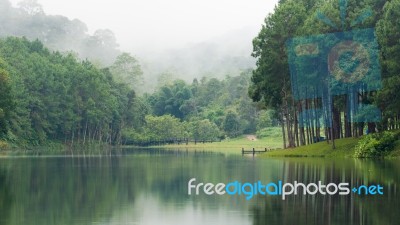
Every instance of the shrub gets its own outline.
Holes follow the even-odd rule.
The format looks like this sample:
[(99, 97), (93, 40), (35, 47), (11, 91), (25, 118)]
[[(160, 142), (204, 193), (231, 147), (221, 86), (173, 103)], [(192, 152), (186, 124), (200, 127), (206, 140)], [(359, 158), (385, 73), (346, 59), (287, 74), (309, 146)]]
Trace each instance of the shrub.
[(217, 125), (207, 119), (206, 120), (191, 122), (190, 125), (192, 135), (195, 140), (216, 140), (221, 137), (221, 133)]
[(394, 149), (396, 140), (397, 140), (399, 136), (398, 133), (395, 133), (386, 131), (386, 132), (374, 134), (367, 135), (362, 138), (358, 143), (355, 148), (355, 157), (362, 158), (377, 157), (381, 157), (386, 155), (391, 151)]
[(259, 129), (256, 133), (257, 138), (275, 138), (282, 137), (282, 131), (280, 127), (267, 127), (269, 128), (264, 128), (260, 130)]
[(0, 140), (0, 150), (4, 150), (9, 148), (7, 147), (9, 147), (7, 142), (3, 141)]

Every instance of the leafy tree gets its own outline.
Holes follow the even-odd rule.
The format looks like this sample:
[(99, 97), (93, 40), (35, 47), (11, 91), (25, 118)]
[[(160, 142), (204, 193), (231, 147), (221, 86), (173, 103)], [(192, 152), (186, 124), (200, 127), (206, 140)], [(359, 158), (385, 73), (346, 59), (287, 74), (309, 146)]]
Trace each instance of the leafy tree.
[(9, 75), (7, 71), (6, 70), (6, 65), (4, 61), (0, 58), (0, 138), (4, 137), (7, 133), (8, 129), (8, 121), (10, 117), (11, 110), (13, 110), (13, 104), (14, 106), (13, 100), (11, 94), (11, 87), (9, 83)]
[(114, 63), (111, 67), (111, 73), (115, 76), (117, 80), (128, 83), (134, 90), (138, 90), (143, 91), (142, 89), (143, 83), (143, 73), (140, 65), (137, 59), (132, 56), (128, 53), (121, 53), (123, 54), (119, 55)]
[[(132, 120), (136, 105), (134, 104), (135, 92), (125, 84), (117, 83), (107, 69), (101, 70), (88, 61), (79, 62), (71, 53), (65, 56), (57, 52), (51, 52), (39, 41), (31, 42), (24, 38), (8, 38), (0, 41), (0, 54), (8, 64), (8, 70), (10, 74), (10, 94), (15, 102), (15, 108), (6, 114), (11, 134), (18, 138), (19, 143), (34, 144), (40, 144), (50, 139), (59, 139), (72, 144), (76, 142), (91, 143), (96, 142), (119, 143), (121, 139), (121, 130), (133, 126)], [(11, 107), (11, 103), (6, 103)], [(4, 97), (4, 101), (8, 98)]]
[(193, 122), (190, 123), (191, 128), (191, 132), (195, 140), (215, 140), (221, 136), (221, 133), (217, 125), (213, 123), (206, 119), (204, 120), (200, 120)]
[(83, 59), (88, 58), (93, 61), (99, 62), (100, 65), (107, 66), (111, 65), (115, 60), (117, 56), (122, 53), (118, 49), (118, 45), (114, 34), (109, 30), (97, 30), (93, 35), (89, 35), (87, 25), (77, 19), (71, 20), (66, 17), (57, 15), (47, 15), (37, 0), (25, 0), (19, 3), (17, 8), (13, 7), (8, 0), (0, 0), (0, 22), (2, 25), (0, 28), (0, 36), (3, 37), (11, 36), (26, 37), (30, 40), (38, 39), (51, 49), (66, 52), (72, 52)]
[(275, 118), (274, 111), (270, 110), (263, 110), (258, 113), (257, 122), (257, 130), (261, 130), (262, 129), (271, 127), (277, 124), (275, 123), (274, 122)]
[(383, 14), (382, 19), (378, 22), (376, 30), (377, 30), (377, 34), (381, 47), (381, 60), (383, 69), (382, 74), (384, 80), (383, 84), (383, 88), (376, 97), (376, 102), (384, 111), (384, 115), (386, 120), (399, 117), (400, 113), (400, 97), (397, 90), (400, 88), (400, 41), (400, 22), (399, 18), (400, 14), (400, 0), (394, 0), (386, 3), (383, 9)]
[(223, 128), (226, 133), (229, 137), (236, 137), (241, 134), (241, 132), (240, 127), (241, 129), (240, 119), (238, 115), (235, 111), (229, 110), (226, 114), (223, 123)]
[(19, 8), (30, 15), (44, 14), (44, 12), (42, 6), (39, 4), (37, 0), (25, 0), (18, 3)]
[[(284, 121), (286, 121), (286, 130), (288, 137), (288, 147), (295, 147), (295, 141), (291, 131), (291, 113), (290, 102), (292, 101), (290, 87), (290, 77), (286, 46), (286, 40), (300, 34), (300, 30), (307, 16), (307, 12), (301, 1), (284, 1), (277, 6), (274, 13), (269, 15), (265, 20), (265, 24), (258, 35), (253, 41), (254, 50), (252, 55), (257, 58), (257, 68), (253, 71), (253, 75), (251, 79), (252, 83), (249, 89), (249, 95), (255, 101), (264, 101), (265, 105), (279, 112), (283, 131)], [(286, 147), (286, 139), (284, 139), (284, 144)], [(283, 136), (285, 137), (284, 131)]]
[(158, 116), (169, 114), (175, 116), (176, 118), (183, 119), (189, 112), (187, 111), (188, 107), (185, 103), (192, 98), (192, 93), (190, 88), (184, 81), (180, 80), (176, 80), (170, 85), (163, 86), (153, 95), (149, 97), (150, 104), (152, 105), (154, 114)]
[(170, 115), (166, 115), (158, 117), (154, 116), (148, 115), (145, 120), (146, 120), (146, 124), (144, 130), (147, 138), (154, 139), (158, 139), (162, 140), (178, 138), (185, 138), (189, 136), (187, 129), (186, 124), (182, 124), (178, 119)]

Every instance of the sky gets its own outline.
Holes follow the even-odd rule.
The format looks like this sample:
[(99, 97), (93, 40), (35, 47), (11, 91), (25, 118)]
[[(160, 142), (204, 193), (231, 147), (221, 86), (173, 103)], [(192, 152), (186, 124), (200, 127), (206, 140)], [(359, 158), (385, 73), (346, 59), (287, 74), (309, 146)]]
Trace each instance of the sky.
[[(230, 31), (251, 27), (256, 31), (260, 29), (265, 17), (273, 10), (279, 0), (37, 0), (42, 5), (46, 14), (55, 15), (62, 15), (72, 19), (76, 18), (87, 24), (91, 33), (97, 29), (109, 29), (114, 32), (120, 45), (121, 50), (138, 51), (145, 49), (166, 49), (177, 48), (189, 44), (202, 42), (222, 35)], [(15, 5), (21, 0), (10, 0)]]

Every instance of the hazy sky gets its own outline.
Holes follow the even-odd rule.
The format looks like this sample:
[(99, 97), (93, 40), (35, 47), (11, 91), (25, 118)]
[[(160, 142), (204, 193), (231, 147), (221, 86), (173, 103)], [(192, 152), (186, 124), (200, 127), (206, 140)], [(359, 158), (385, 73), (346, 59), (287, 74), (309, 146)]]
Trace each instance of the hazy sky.
[[(273, 10), (278, 0), (38, 0), (47, 14), (57, 14), (66, 16), (71, 19), (77, 18), (87, 24), (90, 31), (92, 32), (97, 29), (109, 28), (115, 33), (122, 50), (139, 51), (148, 48), (156, 49), (175, 48), (186, 44), (200, 42), (224, 34), (231, 30), (239, 29), (245, 27), (253, 27), (260, 28), (266, 15)], [(10, 0), (14, 5), (21, 0)]]

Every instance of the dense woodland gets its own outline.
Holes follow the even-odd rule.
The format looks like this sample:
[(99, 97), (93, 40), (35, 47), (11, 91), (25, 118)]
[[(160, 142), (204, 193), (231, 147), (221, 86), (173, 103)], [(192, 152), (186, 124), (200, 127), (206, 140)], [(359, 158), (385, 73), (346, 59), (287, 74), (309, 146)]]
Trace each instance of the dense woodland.
[(127, 53), (122, 53), (111, 67), (99, 68), (89, 61), (82, 61), (73, 55), (50, 51), (39, 41), (30, 41), (24, 38), (9, 37), (0, 41), (1, 68), (0, 109), (1, 138), (13, 143), (28, 145), (38, 145), (50, 140), (58, 140), (70, 145), (76, 144), (99, 143), (122, 144), (126, 141), (141, 141), (149, 139), (160, 139), (183, 138), (202, 140), (215, 140), (219, 138), (234, 137), (244, 133), (255, 133), (258, 124), (259, 128), (273, 125), (272, 113), (264, 110), (258, 110), (247, 94), (251, 71), (244, 72), (236, 77), (227, 77), (223, 80), (204, 78), (199, 81), (195, 79), (191, 84), (179, 80), (165, 81), (161, 82), (156, 92), (139, 96), (135, 94), (136, 85), (140, 83), (143, 75), (138, 61)]
[(0, 0), (0, 31), (0, 37), (16, 36), (20, 37), (24, 36), (31, 40), (39, 39), (47, 47), (51, 49), (56, 49), (63, 52), (71, 52), (83, 59), (88, 58), (96, 64), (100, 63), (108, 66), (112, 64), (120, 53), (115, 35), (111, 30), (105, 29), (97, 29), (93, 34), (89, 34), (87, 25), (83, 22), (77, 19), (71, 20), (64, 16), (58, 15), (47, 15), (44, 11), (43, 7), (35, 0), (24, 0), (19, 2), (17, 7), (13, 7), (9, 0)]
[[(114, 52), (118, 54), (110, 65), (80, 59), (80, 55), (69, 51), (50, 50), (51, 43), (29, 37), (6, 37), (0, 40), (0, 139), (21, 146), (40, 145), (49, 141), (57, 141), (69, 145), (99, 143), (119, 144), (140, 142), (152, 139), (166, 139), (183, 138), (199, 140), (212, 140), (237, 137), (243, 134), (262, 134), (267, 127), (281, 126), (284, 146), (291, 147), (309, 144), (320, 140), (322, 135), (331, 140), (347, 137), (357, 137), (363, 135), (367, 127), (372, 132), (399, 128), (400, 101), (397, 90), (400, 86), (399, 50), (400, 46), (400, 0), (384, 1), (365, 0), (361, 1), (348, 1), (346, 14), (348, 18), (341, 28), (333, 28), (319, 19), (321, 13), (332, 19), (333, 23), (340, 24), (340, 1), (311, 0), (285, 1), (279, 2), (273, 14), (268, 15), (260, 32), (253, 42), (254, 50), (252, 55), (257, 59), (257, 67), (238, 74), (227, 74), (224, 79), (206, 77), (195, 79), (191, 82), (171, 78), (175, 76), (169, 72), (159, 75), (155, 91), (143, 90), (144, 75), (140, 61), (128, 53)], [(299, 36), (338, 32), (359, 28), (375, 28), (379, 49), (382, 71), (383, 89), (358, 94), (358, 101), (378, 106), (382, 113), (383, 120), (378, 123), (367, 123), (347, 122), (347, 96), (335, 96), (332, 101), (332, 127), (323, 127), (313, 121), (299, 121), (298, 115), (304, 109), (313, 110), (320, 105), (321, 99), (316, 98), (297, 100), (293, 97), (286, 44), (288, 39)], [(38, 8), (31, 5), (24, 12), (27, 18), (23, 21), (41, 17), (53, 21), (40, 12), (30, 11)], [(363, 18), (356, 27), (350, 23), (369, 8), (372, 12), (369, 18)]]
[[(366, 129), (370, 132), (382, 131), (399, 128), (400, 110), (400, 100), (398, 92), (400, 85), (400, 69), (399, 64), (400, 58), (400, 0), (387, 1), (383, 0), (351, 0), (347, 1), (303, 0), (296, 1), (282, 0), (276, 8), (273, 14), (268, 15), (259, 34), (253, 41), (254, 49), (253, 56), (257, 58), (257, 68), (253, 71), (252, 82), (249, 92), (253, 100), (262, 102), (269, 108), (275, 110), (281, 123), (285, 146), (290, 147), (309, 144), (320, 140), (320, 136), (324, 136), (331, 140), (347, 137), (357, 137), (365, 134)], [(311, 111), (321, 107), (321, 97), (311, 97), (299, 100), (293, 96), (291, 80), (291, 74), (289, 68), (287, 42), (290, 38), (330, 33), (344, 32), (356, 29), (364, 29), (367, 28), (375, 28), (375, 35), (379, 44), (379, 59), (381, 66), (381, 73), (383, 86), (381, 90), (366, 91), (362, 88), (357, 88), (354, 92), (357, 103), (372, 104), (377, 105), (382, 113), (382, 121), (365, 123), (350, 119), (349, 108), (350, 103), (346, 94), (334, 96), (331, 102), (332, 106), (325, 109), (325, 115), (333, 114), (328, 119), (332, 121), (331, 126), (322, 127), (318, 120), (300, 121), (299, 116), (302, 111), (307, 110)]]

